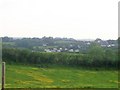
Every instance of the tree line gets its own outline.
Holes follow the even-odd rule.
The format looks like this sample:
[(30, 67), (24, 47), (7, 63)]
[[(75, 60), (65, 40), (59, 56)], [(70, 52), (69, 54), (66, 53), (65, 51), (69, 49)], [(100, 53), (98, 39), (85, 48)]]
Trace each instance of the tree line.
[[(118, 45), (118, 40), (102, 40), (98, 38), (96, 40), (92, 41), (77, 40), (70, 38), (56, 38), (50, 37), (34, 38), (18, 38), (6, 37), (2, 37), (3, 47), (6, 48), (14, 48), (27, 49), (25, 48), (30, 49), (36, 51), (45, 52), (45, 49), (53, 50), (55, 48), (59, 50), (61, 48), (62, 48), (61, 52), (66, 52), (72, 49), (75, 50), (80, 51), (78, 52), (86, 53), (91, 43), (97, 43), (101, 45), (103, 47), (107, 48), (116, 49)], [(114, 46), (111, 46), (112, 45)]]
[(84, 54), (82, 53), (54, 53), (38, 52), (33, 52), (29, 50), (18, 49), (14, 48), (3, 48), (2, 57), (5, 62), (10, 64), (11, 63), (17, 63), (30, 64), (48, 65), (46, 64), (54, 65), (52, 64), (59, 65), (71, 66), (82, 67), (96, 67), (113, 68), (118, 68), (118, 62), (119, 64), (118, 56), (118, 52), (116, 49), (115, 51), (111, 49), (105, 49), (98, 45), (94, 44), (95, 45), (91, 45), (91, 46), (88, 51), (88, 52)]

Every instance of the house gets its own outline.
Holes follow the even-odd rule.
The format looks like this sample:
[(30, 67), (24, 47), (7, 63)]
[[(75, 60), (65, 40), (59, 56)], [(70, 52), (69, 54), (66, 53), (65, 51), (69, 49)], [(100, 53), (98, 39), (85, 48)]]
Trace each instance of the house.
[(51, 52), (51, 50), (50, 49), (46, 49), (43, 51), (47, 52)]
[(74, 50), (72, 49), (70, 49), (69, 52), (74, 52)]
[(76, 49), (75, 52), (79, 52), (79, 49)]

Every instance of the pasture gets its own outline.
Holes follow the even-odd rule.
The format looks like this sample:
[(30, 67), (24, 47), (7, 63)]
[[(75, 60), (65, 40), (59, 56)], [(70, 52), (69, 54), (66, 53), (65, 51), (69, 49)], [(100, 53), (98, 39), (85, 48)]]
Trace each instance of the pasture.
[(115, 70), (98, 70), (90, 69), (76, 68), (61, 66), (54, 66), (43, 68), (33, 66), (25, 65), (6, 65), (6, 81), (5, 88), (117, 88), (118, 86), (118, 72)]

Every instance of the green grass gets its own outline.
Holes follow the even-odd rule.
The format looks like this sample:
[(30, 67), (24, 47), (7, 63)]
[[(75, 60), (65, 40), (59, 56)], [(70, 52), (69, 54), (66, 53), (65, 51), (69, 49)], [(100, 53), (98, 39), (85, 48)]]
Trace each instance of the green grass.
[(17, 65), (7, 65), (6, 68), (6, 83), (5, 87), (8, 88), (117, 88), (118, 86), (118, 72), (114, 70), (97, 70), (99, 71), (85, 69), (75, 68), (65, 67), (61, 66), (55, 66), (47, 68), (38, 68), (33, 66)]

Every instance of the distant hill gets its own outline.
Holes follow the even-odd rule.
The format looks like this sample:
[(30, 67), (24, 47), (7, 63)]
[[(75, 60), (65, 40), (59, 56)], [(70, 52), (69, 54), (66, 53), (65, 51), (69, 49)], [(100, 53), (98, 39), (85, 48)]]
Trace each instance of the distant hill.
[(95, 39), (97, 40), (87, 39), (78, 40), (71, 38), (61, 38), (45, 37), (45, 36), (41, 38), (24, 38), (18, 37), (20, 38), (16, 37), (2, 37), (3, 47), (4, 49), (4, 47), (7, 48), (16, 48), (25, 49), (29, 49), (33, 51), (48, 52), (86, 52), (89, 47), (92, 43), (96, 43), (100, 45), (102, 46), (100, 47), (107, 48), (111, 48), (116, 49), (118, 47), (118, 43), (117, 40), (102, 40), (99, 38)]

